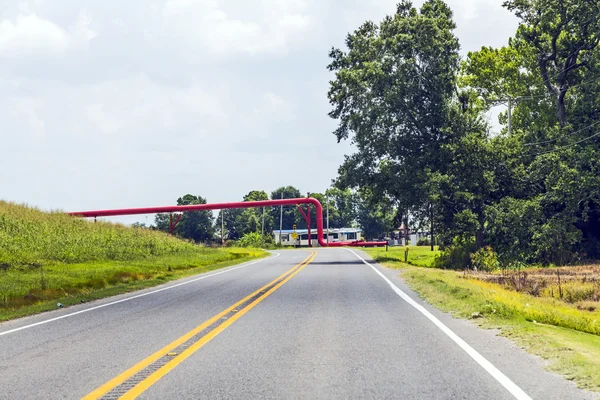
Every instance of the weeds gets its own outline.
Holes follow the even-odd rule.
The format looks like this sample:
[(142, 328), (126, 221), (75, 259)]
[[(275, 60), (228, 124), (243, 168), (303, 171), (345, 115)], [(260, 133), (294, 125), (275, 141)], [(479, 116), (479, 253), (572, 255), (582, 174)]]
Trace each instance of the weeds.
[(469, 272), (466, 276), (486, 282), (497, 283), (508, 289), (538, 297), (547, 297), (557, 299), (572, 304), (577, 304), (583, 302), (600, 302), (600, 265), (587, 265), (585, 266), (571, 266), (555, 268), (530, 268), (516, 271), (504, 270), (493, 273), (483, 273)]

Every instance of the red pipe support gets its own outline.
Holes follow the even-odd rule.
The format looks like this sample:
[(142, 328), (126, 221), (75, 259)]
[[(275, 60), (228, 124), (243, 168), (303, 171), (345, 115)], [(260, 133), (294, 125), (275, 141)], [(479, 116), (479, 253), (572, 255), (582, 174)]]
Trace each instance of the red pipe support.
[(75, 212), (67, 213), (70, 215), (80, 217), (101, 217), (148, 214), (195, 211), (220, 210), (225, 209), (262, 207), (277, 206), (287, 206), (303, 204), (313, 205), (316, 209), (316, 221), (319, 245), (323, 247), (331, 247), (352, 246), (356, 247), (381, 246), (385, 246), (387, 242), (366, 242), (362, 241), (342, 242), (333, 242), (328, 244), (323, 238), (323, 223), (322, 206), (318, 200), (313, 198), (297, 198), (293, 199), (282, 199), (255, 201), (206, 204), (175, 206), (169, 206), (104, 210), (99, 210)]

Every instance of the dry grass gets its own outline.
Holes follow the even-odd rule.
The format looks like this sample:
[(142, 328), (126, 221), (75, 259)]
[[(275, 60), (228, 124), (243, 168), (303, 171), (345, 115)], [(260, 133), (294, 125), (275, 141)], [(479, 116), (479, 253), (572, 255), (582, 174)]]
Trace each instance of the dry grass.
[(499, 284), (508, 289), (532, 295), (538, 297), (554, 298), (574, 305), (581, 310), (594, 311), (600, 308), (600, 265), (583, 265), (552, 268), (530, 268), (518, 271), (503, 271), (491, 273), (481, 272), (469, 272), (467, 276), (479, 280)]

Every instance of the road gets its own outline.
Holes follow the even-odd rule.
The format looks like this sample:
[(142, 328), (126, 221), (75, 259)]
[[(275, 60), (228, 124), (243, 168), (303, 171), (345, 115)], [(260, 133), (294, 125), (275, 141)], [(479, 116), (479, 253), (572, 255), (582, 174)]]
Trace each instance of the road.
[(269, 258), (177, 281), (155, 288), (0, 324), (0, 399), (142, 398), (147, 399), (199, 399), (203, 398), (256, 399), (336, 399), (340, 398), (441, 399), (566, 399), (595, 398), (554, 374), (544, 371), (542, 362), (518, 349), (507, 340), (466, 321), (457, 320), (424, 304), (397, 276), (397, 272), (378, 266), (359, 250), (337, 249), (275, 251)]

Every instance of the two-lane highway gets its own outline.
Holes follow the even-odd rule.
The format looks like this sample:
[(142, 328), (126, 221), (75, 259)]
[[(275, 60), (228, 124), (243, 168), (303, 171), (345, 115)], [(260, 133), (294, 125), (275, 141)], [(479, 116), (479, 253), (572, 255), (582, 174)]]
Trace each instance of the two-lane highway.
[(349, 398), (442, 399), (550, 399), (585, 398), (589, 396), (556, 376), (542, 371), (541, 364), (504, 341), (492, 339), (477, 328), (457, 321), (422, 304), (392, 272), (363, 259), (364, 253), (346, 249), (316, 249), (277, 252), (270, 258), (197, 276), (155, 288), (20, 320), (0, 324), (0, 399), (107, 398), (295, 398), (318, 399)]

